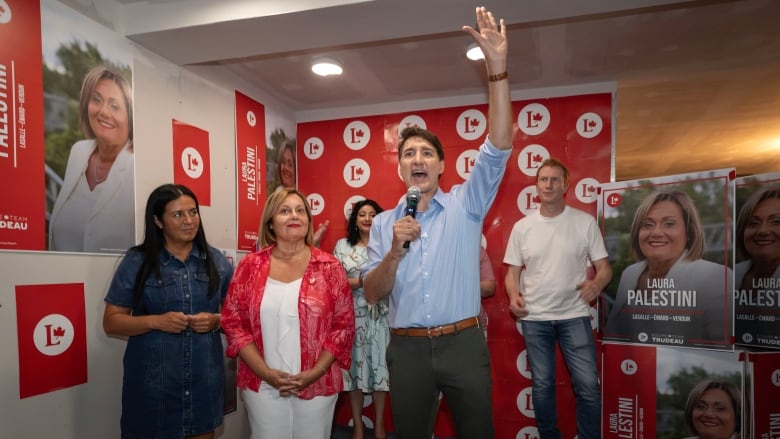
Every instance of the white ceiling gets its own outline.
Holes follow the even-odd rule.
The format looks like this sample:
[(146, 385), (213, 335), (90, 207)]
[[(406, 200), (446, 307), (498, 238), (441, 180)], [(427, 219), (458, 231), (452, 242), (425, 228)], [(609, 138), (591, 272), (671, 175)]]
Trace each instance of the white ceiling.
[[(298, 112), (352, 106), (485, 93), (484, 65), (465, 59), (463, 50), (472, 39), (459, 28), (474, 21), (474, 7), (482, 3), (508, 24), (510, 84), (515, 91), (607, 82), (617, 84), (616, 179), (621, 180), (736, 166), (740, 175), (780, 170), (780, 0), (675, 1), (671, 0), (372, 0), (118, 0), (112, 13), (121, 18), (122, 30), (131, 40), (179, 65), (218, 65), (262, 89)], [(309, 70), (311, 60), (324, 55), (342, 61), (346, 73), (339, 77), (316, 77)], [(92, 16), (106, 14), (91, 0), (60, 0)]]

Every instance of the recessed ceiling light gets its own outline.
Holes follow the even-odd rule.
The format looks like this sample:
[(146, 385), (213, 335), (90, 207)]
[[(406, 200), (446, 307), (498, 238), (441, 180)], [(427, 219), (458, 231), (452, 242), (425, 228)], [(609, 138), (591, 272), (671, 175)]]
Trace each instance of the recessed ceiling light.
[(476, 43), (472, 43), (467, 46), (466, 55), (468, 59), (476, 61), (476, 60), (480, 60), (484, 59), (484, 55), (480, 47)]
[(316, 74), (322, 76), (337, 75), (341, 75), (343, 71), (341, 64), (337, 61), (329, 58), (320, 58), (313, 61), (311, 69)]

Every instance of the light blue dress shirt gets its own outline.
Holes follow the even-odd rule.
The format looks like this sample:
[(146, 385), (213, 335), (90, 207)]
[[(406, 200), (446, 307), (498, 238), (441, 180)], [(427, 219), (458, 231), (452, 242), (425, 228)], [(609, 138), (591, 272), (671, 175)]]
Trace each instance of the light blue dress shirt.
[[(479, 280), (479, 257), (483, 220), (496, 196), (511, 150), (499, 150), (487, 141), (480, 147), (479, 154), (470, 176), (465, 183), (453, 186), (448, 194), (439, 189), (424, 212), (417, 212), (416, 219), (421, 224), (421, 237), (411, 243), (408, 251), (399, 263), (390, 299), (389, 326), (393, 328), (414, 327), (432, 327), (447, 324), (478, 315), (480, 307)], [(404, 215), (406, 204), (405, 197), (394, 209), (381, 212), (373, 221), (368, 249), (368, 264), (363, 268), (364, 275), (378, 266), (391, 247), (393, 235), (393, 224)]]

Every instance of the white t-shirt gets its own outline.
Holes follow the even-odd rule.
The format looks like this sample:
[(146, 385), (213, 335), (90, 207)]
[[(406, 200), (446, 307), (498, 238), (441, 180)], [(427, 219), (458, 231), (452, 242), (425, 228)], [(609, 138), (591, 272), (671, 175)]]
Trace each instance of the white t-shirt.
[(587, 269), (591, 262), (608, 257), (603, 240), (593, 216), (578, 209), (566, 206), (562, 213), (554, 217), (543, 217), (539, 211), (520, 220), (513, 226), (503, 261), (510, 265), (523, 267), (520, 283), (520, 291), (523, 296), (529, 314), (523, 319), (537, 321), (560, 320), (589, 316), (589, 306), (581, 297), (575, 286), (587, 278)]

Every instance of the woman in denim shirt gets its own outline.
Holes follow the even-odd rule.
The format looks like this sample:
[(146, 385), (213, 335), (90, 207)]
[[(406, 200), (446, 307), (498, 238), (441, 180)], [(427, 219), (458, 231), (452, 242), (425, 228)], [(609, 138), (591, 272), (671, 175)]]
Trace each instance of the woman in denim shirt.
[(157, 188), (150, 194), (145, 211), (145, 235), (143, 243), (130, 249), (118, 267), (106, 296), (103, 326), (108, 335), (129, 337), (124, 358), (121, 429), (122, 438), (212, 438), (223, 417), (223, 348), (218, 330), (220, 326), (220, 306), (232, 276), (232, 266), (219, 251), (208, 245), (200, 219), (197, 198), (191, 190), (181, 185), (166, 184)]

